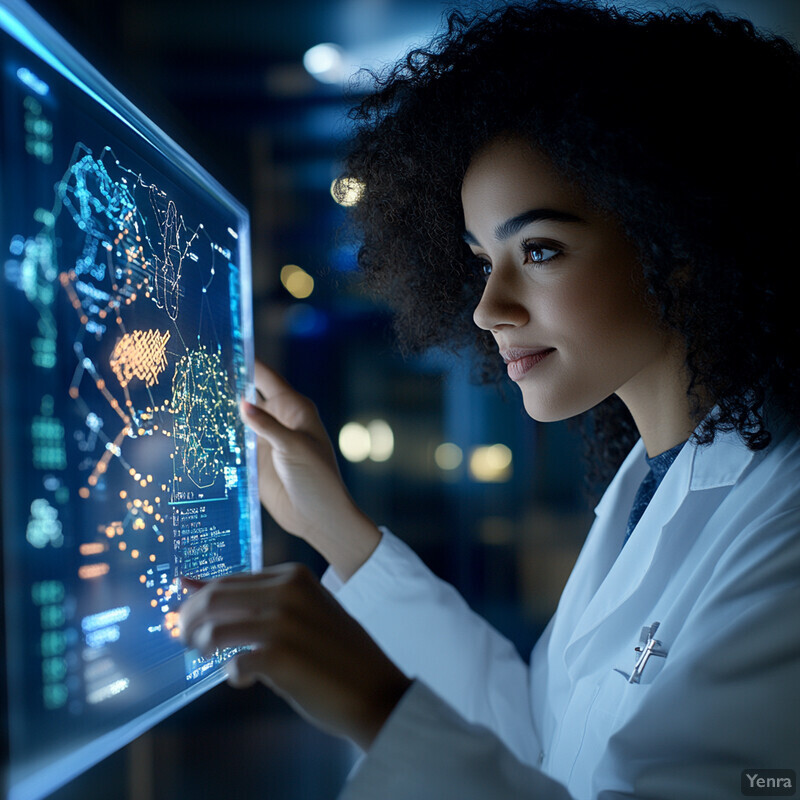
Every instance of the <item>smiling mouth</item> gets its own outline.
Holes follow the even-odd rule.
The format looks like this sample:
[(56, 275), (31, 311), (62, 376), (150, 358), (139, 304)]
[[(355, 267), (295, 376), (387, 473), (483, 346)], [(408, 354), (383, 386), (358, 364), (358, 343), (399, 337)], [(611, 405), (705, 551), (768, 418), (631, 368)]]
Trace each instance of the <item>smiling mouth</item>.
[(507, 371), (510, 378), (515, 381), (519, 380), (555, 350), (555, 348), (538, 348), (530, 350), (513, 349), (505, 351), (501, 353), (507, 365)]
[(538, 355), (552, 350), (555, 348), (543, 347), (538, 347), (534, 348), (510, 348), (500, 350), (500, 354), (506, 364), (512, 361), (518, 360), (528, 356)]

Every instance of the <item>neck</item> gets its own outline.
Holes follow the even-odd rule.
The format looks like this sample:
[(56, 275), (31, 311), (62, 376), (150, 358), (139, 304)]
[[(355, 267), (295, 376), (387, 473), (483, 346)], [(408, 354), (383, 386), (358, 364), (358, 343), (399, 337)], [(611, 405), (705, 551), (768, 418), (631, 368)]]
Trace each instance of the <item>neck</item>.
[[(653, 457), (688, 439), (700, 421), (691, 411), (691, 404), (688, 395), (689, 377), (685, 367), (684, 350), (677, 345), (666, 349), (663, 360), (637, 375), (616, 393), (627, 407), (631, 414), (644, 443), (647, 455)], [(704, 414), (708, 405), (701, 401), (701, 410)]]

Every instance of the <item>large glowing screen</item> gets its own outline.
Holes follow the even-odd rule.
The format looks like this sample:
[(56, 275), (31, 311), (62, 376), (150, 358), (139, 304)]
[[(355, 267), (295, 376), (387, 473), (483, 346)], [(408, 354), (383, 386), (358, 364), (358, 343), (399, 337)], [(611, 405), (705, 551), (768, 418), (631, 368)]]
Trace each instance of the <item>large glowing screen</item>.
[(221, 679), (227, 651), (206, 660), (180, 646), (178, 608), (182, 599), (181, 574), (210, 577), (260, 566), (260, 527), (254, 486), (253, 443), (237, 415), (238, 398), (252, 392), (252, 349), (247, 215), (244, 208), (101, 78), (22, 3), (2, 2), (0, 8), (1, 99), (0, 243), (2, 518), (7, 706), (8, 790), (12, 798), (40, 798)]

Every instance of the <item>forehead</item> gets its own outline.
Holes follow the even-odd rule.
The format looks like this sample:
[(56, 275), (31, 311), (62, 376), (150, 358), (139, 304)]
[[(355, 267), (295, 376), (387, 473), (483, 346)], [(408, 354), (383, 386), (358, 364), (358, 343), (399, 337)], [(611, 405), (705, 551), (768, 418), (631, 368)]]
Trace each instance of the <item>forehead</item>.
[(537, 207), (553, 207), (578, 214), (587, 210), (583, 195), (557, 171), (546, 156), (524, 140), (516, 138), (494, 140), (478, 151), (472, 159), (463, 179), (461, 194), (467, 228), (478, 227), (482, 220), (496, 222), (498, 217), (508, 218)]

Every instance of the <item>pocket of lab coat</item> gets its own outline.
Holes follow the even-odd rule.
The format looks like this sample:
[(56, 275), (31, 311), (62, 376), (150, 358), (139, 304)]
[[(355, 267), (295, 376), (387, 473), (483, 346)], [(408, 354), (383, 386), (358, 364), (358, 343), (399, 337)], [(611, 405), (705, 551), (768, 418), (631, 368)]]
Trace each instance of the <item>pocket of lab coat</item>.
[(608, 669), (602, 673), (596, 673), (594, 681), (586, 679), (577, 686), (568, 712), (564, 718), (549, 766), (554, 774), (566, 774), (569, 789), (577, 797), (590, 796), (592, 775), (608, 745), (610, 739), (650, 690), (650, 685), (628, 684), (629, 670), (623, 675), (621, 670)]
[(553, 756), (550, 761), (550, 768), (558, 773), (567, 758), (570, 765), (566, 771), (570, 788), (578, 796), (589, 793), (589, 785), (582, 786), (580, 781), (589, 780), (597, 761), (605, 750), (609, 740), (632, 716), (646, 699), (663, 668), (664, 658), (651, 658), (642, 674), (641, 683), (628, 683), (635, 661), (633, 647), (617, 663), (624, 664), (626, 668), (610, 669), (601, 674), (596, 674), (593, 682), (589, 677), (577, 685), (554, 746)]
[(626, 669), (619, 668), (614, 669), (602, 688), (597, 702), (608, 716), (609, 724), (609, 733), (614, 731), (621, 724), (635, 713), (638, 708), (646, 699), (652, 687), (658, 680), (666, 661), (664, 657), (651, 657), (642, 672), (638, 683), (630, 683), (629, 678), (636, 660), (632, 658)]

